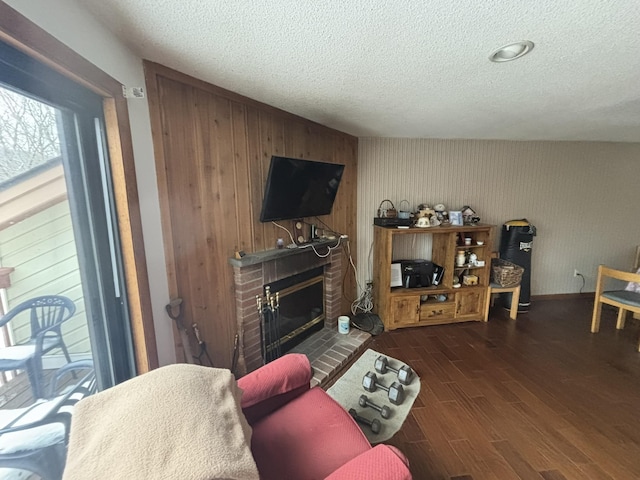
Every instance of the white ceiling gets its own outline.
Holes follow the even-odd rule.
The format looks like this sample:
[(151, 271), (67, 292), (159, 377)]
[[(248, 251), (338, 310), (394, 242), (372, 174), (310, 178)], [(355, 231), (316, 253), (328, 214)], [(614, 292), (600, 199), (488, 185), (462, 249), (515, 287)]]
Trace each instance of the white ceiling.
[[(640, 141), (640, 5), (638, 0), (392, 0), (79, 0), (138, 55), (241, 94), (357, 136), (484, 139)], [(499, 46), (526, 38), (536, 45), (530, 54), (517, 61), (499, 64), (488, 62), (488, 55)]]

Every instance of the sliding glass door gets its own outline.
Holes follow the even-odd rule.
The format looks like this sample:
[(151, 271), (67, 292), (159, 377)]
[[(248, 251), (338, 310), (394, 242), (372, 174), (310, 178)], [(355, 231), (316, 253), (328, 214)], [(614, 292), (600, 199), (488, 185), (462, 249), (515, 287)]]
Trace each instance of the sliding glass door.
[[(42, 353), (41, 360), (28, 364), (29, 368), (3, 369), (2, 349), (33, 342), (33, 323), (28, 315), (16, 315), (0, 332), (0, 408), (19, 408), (47, 395), (48, 379), (57, 369), (70, 362), (89, 360), (93, 361), (99, 390), (107, 388), (134, 375), (134, 359), (120, 247), (104, 128), (102, 98), (7, 45), (0, 42), (0, 314), (6, 314), (35, 299), (65, 298), (71, 301), (73, 313), (60, 324), (61, 344)], [(11, 384), (22, 385), (13, 390)]]

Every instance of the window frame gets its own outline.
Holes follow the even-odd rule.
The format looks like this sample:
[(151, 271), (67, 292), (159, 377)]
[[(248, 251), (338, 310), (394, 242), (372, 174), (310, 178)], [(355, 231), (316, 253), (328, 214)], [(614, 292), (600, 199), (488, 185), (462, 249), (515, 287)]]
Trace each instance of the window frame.
[(125, 281), (127, 286), (127, 300), (135, 355), (136, 371), (140, 374), (158, 367), (158, 359), (144, 246), (130, 127), (127, 103), (122, 94), (122, 84), (72, 50), (54, 37), (5, 3), (0, 1), (0, 40), (46, 65), (71, 80), (83, 86), (102, 97), (102, 103), (107, 143), (122, 252)]

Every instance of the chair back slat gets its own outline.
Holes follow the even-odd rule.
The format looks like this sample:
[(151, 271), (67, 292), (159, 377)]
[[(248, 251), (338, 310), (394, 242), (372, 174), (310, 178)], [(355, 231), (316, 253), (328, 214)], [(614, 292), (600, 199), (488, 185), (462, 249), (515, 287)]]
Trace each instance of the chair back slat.
[(32, 390), (34, 399), (42, 398), (43, 394), (42, 382), (42, 356), (56, 348), (60, 348), (68, 363), (71, 363), (71, 358), (64, 341), (61, 326), (63, 322), (69, 319), (75, 314), (76, 308), (74, 302), (68, 298), (60, 295), (46, 295), (27, 300), (14, 307), (0, 319), (0, 328), (18, 316), (29, 319), (31, 330), (29, 340), (20, 342), (6, 347), (9, 356), (0, 360), (0, 372), (19, 370), (27, 370), (29, 380)]
[(43, 330), (59, 325), (72, 316), (75, 312), (75, 304), (67, 297), (56, 295), (47, 295), (38, 297), (31, 299), (16, 307), (15, 310), (22, 308), (23, 310), (30, 309), (31, 337), (33, 339)]
[(640, 274), (636, 274), (627, 271), (617, 270), (600, 264), (598, 272), (598, 279), (606, 277), (612, 278), (623, 281), (630, 282), (640, 282)]

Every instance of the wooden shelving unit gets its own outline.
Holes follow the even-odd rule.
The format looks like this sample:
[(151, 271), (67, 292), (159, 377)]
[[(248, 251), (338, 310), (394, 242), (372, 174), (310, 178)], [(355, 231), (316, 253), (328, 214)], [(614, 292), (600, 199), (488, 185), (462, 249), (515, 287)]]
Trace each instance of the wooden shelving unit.
[[(374, 226), (373, 294), (374, 298), (374, 312), (380, 316), (387, 330), (405, 327), (451, 323), (474, 320), (482, 321), (485, 304), (488, 300), (486, 292), (490, 279), (491, 258), (490, 251), (493, 245), (494, 225), (478, 224), (474, 225), (403, 229)], [(404, 235), (432, 235), (431, 252), (419, 252), (422, 258), (429, 259), (445, 269), (441, 285), (425, 288), (413, 288), (391, 287), (391, 268), (394, 240)], [(458, 249), (475, 253), (480, 261), (485, 261), (484, 266), (456, 266), (456, 256)], [(471, 286), (464, 285), (454, 288), (454, 278), (461, 278), (466, 272), (478, 276), (478, 284)], [(472, 244), (468, 246), (463, 245), (463, 237), (472, 237)], [(445, 301), (439, 301), (433, 297), (441, 294), (447, 297)], [(479, 240), (484, 245), (476, 245)]]

